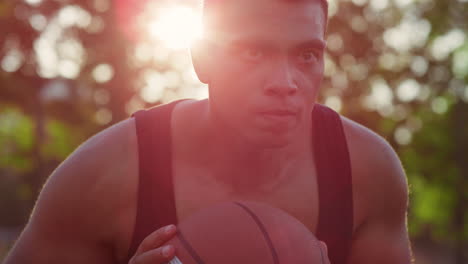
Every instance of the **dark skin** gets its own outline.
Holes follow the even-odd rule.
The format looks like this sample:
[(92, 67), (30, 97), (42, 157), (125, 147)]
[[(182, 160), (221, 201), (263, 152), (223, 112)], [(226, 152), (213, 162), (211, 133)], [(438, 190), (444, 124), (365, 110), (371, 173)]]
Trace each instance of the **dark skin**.
[[(178, 223), (196, 211), (217, 202), (233, 200), (252, 200), (266, 203), (282, 209), (294, 216), (315, 233), (318, 220), (318, 197), (314, 157), (310, 150), (310, 117), (323, 76), (324, 18), (321, 7), (313, 1), (290, 2), (277, 0), (236, 0), (227, 2), (221, 16), (211, 16), (205, 41), (193, 49), (192, 55), (195, 68), (200, 80), (209, 84), (210, 99), (198, 101), (192, 100), (178, 104), (174, 111), (172, 120), (173, 168), (174, 190)], [(138, 153), (134, 119), (127, 119), (88, 140), (54, 171), (41, 193), (27, 226), (7, 258), (6, 263), (124, 263), (129, 249), (135, 222), (138, 179)], [(406, 225), (408, 195), (406, 179), (400, 161), (388, 143), (376, 134), (352, 121), (342, 117), (352, 164), (354, 213), (353, 240), (349, 263), (373, 263), (410, 263), (410, 246)], [(174, 247), (169, 247), (167, 256), (160, 246), (175, 235), (174, 228), (165, 233), (162, 228), (152, 233), (142, 242), (130, 263), (165, 263), (175, 255)], [(263, 112), (286, 109), (295, 113), (270, 115)]]

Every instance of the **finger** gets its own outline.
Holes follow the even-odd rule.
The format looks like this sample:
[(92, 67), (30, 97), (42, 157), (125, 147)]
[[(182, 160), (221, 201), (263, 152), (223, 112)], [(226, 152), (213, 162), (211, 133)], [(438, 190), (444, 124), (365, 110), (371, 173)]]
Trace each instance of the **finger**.
[(135, 254), (136, 255), (141, 254), (146, 251), (160, 247), (163, 244), (169, 240), (175, 235), (176, 231), (176, 226), (174, 225), (170, 225), (160, 228), (152, 233), (143, 240), (140, 245)]
[(325, 243), (321, 241), (319, 241), (319, 246), (320, 244), (321, 251), (323, 255), (322, 256), (322, 263), (326, 264), (330, 264), (330, 261), (328, 255), (328, 248), (326, 244), (327, 243)]
[(150, 250), (143, 253), (139, 255), (135, 255), (130, 262), (130, 264), (159, 264), (168, 263), (175, 255), (175, 249), (174, 247), (170, 245), (166, 245), (166, 246)]
[(320, 243), (320, 245), (325, 253), (328, 254), (328, 249), (326, 243), (322, 242), (324, 241), (319, 241)]

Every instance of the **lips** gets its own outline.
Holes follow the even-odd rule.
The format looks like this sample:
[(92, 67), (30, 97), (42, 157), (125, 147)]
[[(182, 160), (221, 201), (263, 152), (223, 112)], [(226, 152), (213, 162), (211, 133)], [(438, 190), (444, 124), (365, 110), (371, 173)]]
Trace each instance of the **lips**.
[(293, 126), (293, 124), (297, 122), (297, 112), (292, 110), (286, 109), (272, 109), (270, 110), (260, 111), (259, 113), (259, 117), (261, 117), (261, 122), (271, 128), (272, 126), (275, 127), (281, 128), (281, 130), (285, 129), (289, 127)]

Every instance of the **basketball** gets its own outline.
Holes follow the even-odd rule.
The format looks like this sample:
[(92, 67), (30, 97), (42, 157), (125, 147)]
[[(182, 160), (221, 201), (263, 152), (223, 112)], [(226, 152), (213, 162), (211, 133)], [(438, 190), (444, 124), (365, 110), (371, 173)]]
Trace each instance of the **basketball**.
[(178, 225), (177, 235), (165, 244), (175, 245), (177, 255), (168, 264), (284, 264), (319, 264), (326, 263), (323, 259), (324, 255), (320, 248), (318, 239), (298, 220), (280, 209), (262, 203), (247, 201), (235, 201), (217, 204), (201, 210), (195, 213)]

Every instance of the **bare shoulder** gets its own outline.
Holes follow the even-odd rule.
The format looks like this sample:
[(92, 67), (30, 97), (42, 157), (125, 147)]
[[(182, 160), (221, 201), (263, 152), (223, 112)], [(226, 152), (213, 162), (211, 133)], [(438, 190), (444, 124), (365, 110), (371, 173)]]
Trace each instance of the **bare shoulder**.
[(401, 163), (396, 153), (389, 143), (381, 136), (364, 126), (345, 117), (341, 117), (345, 134), (348, 142), (348, 146), (353, 157), (356, 162), (354, 166), (364, 165), (366, 170), (371, 170), (376, 169), (380, 171), (385, 168), (397, 170), (401, 168)]
[(106, 129), (92, 137), (80, 146), (56, 169), (48, 179), (39, 196), (28, 223), (12, 251), (10, 257), (12, 261), (7, 263), (53, 263), (50, 259), (57, 259), (57, 263), (113, 263), (112, 242), (115, 238), (119, 216), (123, 208), (130, 206), (130, 201), (135, 201), (137, 180), (137, 165), (138, 157), (134, 118), (126, 120)]
[(407, 185), (407, 180), (400, 160), (392, 147), (384, 138), (367, 128), (347, 118), (342, 117), (342, 121), (349, 148), (353, 178), (353, 190), (356, 203), (361, 211), (362, 220), (369, 220), (370, 217), (387, 218), (387, 222), (393, 219), (396, 221), (402, 221), (396, 218), (404, 215), (407, 208), (407, 198), (408, 194)]

